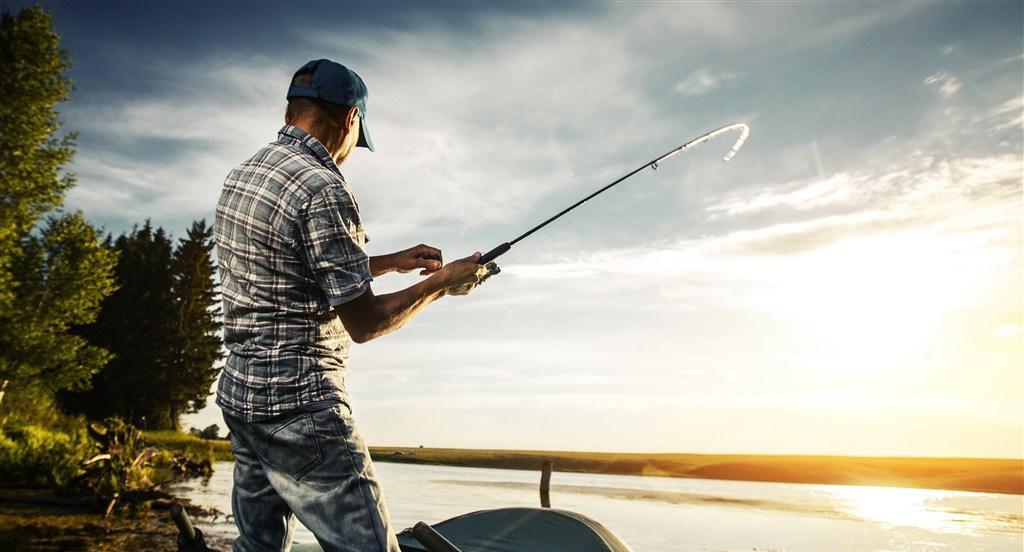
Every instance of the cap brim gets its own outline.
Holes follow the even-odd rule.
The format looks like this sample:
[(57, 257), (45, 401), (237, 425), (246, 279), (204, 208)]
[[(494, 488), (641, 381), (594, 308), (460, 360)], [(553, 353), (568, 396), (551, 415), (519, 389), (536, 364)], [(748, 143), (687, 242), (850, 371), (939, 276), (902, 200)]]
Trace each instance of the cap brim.
[(375, 151), (374, 145), (369, 133), (362, 111), (360, 111), (360, 135), (357, 144), (358, 147), (363, 147), (367, 148), (371, 151)]

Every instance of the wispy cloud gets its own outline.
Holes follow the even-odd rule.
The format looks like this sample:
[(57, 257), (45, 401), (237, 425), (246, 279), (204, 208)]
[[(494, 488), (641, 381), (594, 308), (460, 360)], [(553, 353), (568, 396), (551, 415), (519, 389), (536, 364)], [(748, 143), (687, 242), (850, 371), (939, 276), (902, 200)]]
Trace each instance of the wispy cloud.
[(991, 109), (983, 118), (992, 125), (987, 129), (991, 132), (999, 132), (1007, 130), (1019, 130), (1024, 128), (1024, 96), (1019, 96), (1005, 101)]
[[(660, 274), (690, 273), (696, 267), (722, 267), (719, 261), (750, 256), (800, 254), (845, 240), (919, 230), (949, 234), (981, 232), (980, 236), (1006, 248), (1021, 240), (1007, 231), (1022, 214), (1020, 199), (1024, 161), (1015, 154), (940, 162), (930, 159), (908, 159), (906, 167), (894, 167), (882, 173), (839, 174), (822, 181), (805, 181), (767, 188), (745, 196), (739, 194), (707, 207), (712, 216), (748, 217), (747, 228), (739, 228), (720, 235), (685, 241), (669, 248), (629, 248), (584, 255), (558, 262), (510, 267), (508, 273), (521, 278), (559, 280), (578, 280), (597, 277), (603, 286), (611, 285), (600, 275), (619, 274), (633, 278), (655, 278)], [(758, 224), (756, 215), (782, 208), (807, 212), (799, 219), (780, 223)]]
[(846, 203), (859, 194), (858, 190), (869, 184), (869, 178), (862, 175), (856, 176), (846, 173), (838, 173), (821, 180), (817, 179), (779, 186), (766, 187), (752, 196), (748, 193), (742, 194), (734, 194), (730, 197), (708, 207), (713, 219), (722, 215), (733, 216), (758, 212), (773, 208), (787, 207), (800, 211)]
[(673, 89), (677, 92), (686, 95), (702, 95), (713, 91), (724, 85), (729, 83), (737, 78), (731, 73), (723, 71), (715, 72), (707, 68), (703, 68), (694, 71), (685, 78), (674, 85)]
[(924, 80), (924, 84), (935, 87), (940, 95), (947, 98), (953, 96), (962, 88), (963, 84), (959, 78), (945, 71), (940, 71), (930, 75)]

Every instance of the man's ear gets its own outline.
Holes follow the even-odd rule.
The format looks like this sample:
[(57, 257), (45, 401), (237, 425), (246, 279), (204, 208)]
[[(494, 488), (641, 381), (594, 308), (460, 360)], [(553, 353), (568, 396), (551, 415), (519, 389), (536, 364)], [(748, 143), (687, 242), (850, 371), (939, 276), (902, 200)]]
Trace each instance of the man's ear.
[(348, 109), (345, 118), (345, 125), (346, 129), (351, 129), (356, 122), (359, 116), (359, 106), (353, 106)]

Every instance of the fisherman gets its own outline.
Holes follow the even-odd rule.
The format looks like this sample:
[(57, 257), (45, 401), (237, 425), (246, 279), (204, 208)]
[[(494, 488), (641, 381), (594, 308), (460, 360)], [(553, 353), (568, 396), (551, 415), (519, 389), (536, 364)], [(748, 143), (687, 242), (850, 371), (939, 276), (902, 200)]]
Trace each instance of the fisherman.
[[(218, 385), (217, 400), (229, 429), (235, 462), (232, 511), (240, 535), (233, 545), (236, 552), (289, 550), (296, 516), (312, 532), (325, 551), (368, 552), (399, 552), (399, 548), (366, 445), (356, 429), (344, 381), (350, 342), (363, 343), (400, 328), (424, 307), (446, 295), (465, 295), (485, 278), (488, 270), (477, 263), (480, 253), (443, 265), (441, 250), (423, 244), (388, 255), (369, 257), (363, 248), (367, 239), (353, 193), (338, 168), (358, 146), (374, 150), (366, 124), (367, 87), (356, 73), (336, 62), (320, 58), (306, 64), (294, 74), (287, 95), (285, 122), (276, 139), (228, 174), (217, 206), (215, 230), (223, 300), (224, 341), (229, 353)], [(377, 296), (371, 288), (371, 280), (387, 273), (417, 271), (427, 277), (404, 290)]]

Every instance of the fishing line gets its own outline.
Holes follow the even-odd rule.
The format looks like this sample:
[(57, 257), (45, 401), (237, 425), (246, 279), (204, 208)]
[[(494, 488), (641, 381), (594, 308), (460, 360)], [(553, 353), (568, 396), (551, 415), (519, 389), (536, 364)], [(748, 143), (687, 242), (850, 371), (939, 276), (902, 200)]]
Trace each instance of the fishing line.
[(578, 207), (602, 193), (642, 171), (649, 168), (655, 171), (666, 161), (689, 149), (704, 143), (719, 135), (732, 131), (740, 131), (740, 136), (730, 150), (722, 159), (727, 162), (733, 158), (743, 145), (749, 135), (749, 127), (743, 123), (735, 123), (714, 130), (691, 140), (642, 165), (614, 181), (608, 184), (561, 211), (512, 240), (501, 244), (481, 256), (477, 263), (488, 266), (491, 275), (500, 271), (492, 261), (503, 254), (510, 250), (513, 245), (526, 238)]

